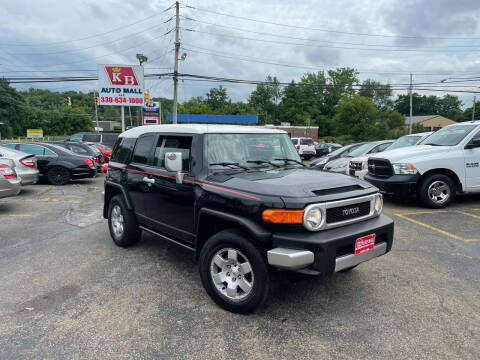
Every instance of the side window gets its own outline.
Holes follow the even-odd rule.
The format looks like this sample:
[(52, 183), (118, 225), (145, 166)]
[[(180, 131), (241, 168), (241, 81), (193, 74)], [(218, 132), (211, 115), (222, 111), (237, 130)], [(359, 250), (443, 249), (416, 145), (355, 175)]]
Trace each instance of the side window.
[(76, 134), (72, 135), (69, 139), (69, 141), (82, 141), (82, 139), (83, 135), (81, 134)]
[(370, 154), (375, 153), (381, 152), (385, 149), (390, 145), (392, 145), (389, 143), (385, 143), (387, 144), (381, 144), (376, 146), (370, 151), (369, 152)]
[(100, 142), (101, 140), (101, 135), (99, 134), (84, 134), (82, 140), (85, 142)]
[(57, 156), (57, 154), (51, 150), (46, 148), (44, 148), (44, 155), (47, 156)]
[(16, 144), (8, 143), (7, 144), (3, 144), (2, 146), (12, 149), (16, 149)]
[(480, 139), (480, 131), (478, 132), (473, 136), (471, 140), (476, 140)]
[(157, 143), (155, 149), (154, 162), (154, 166), (164, 168), (164, 161), (165, 153), (170, 152), (178, 152), (182, 153), (182, 167), (183, 171), (188, 172), (190, 169), (190, 153), (192, 142), (192, 137), (184, 136), (160, 136)]
[(44, 155), (44, 148), (38, 145), (28, 144), (20, 144), (19, 149), (21, 151), (29, 154), (38, 155)]
[(130, 160), (132, 151), (135, 144), (135, 138), (123, 138), (118, 138), (118, 139), (113, 149), (111, 157), (111, 161), (125, 164)]
[(154, 136), (153, 134), (149, 134), (140, 137), (137, 141), (134, 151), (133, 158), (132, 162), (143, 164), (148, 164), (149, 157), (153, 147)]

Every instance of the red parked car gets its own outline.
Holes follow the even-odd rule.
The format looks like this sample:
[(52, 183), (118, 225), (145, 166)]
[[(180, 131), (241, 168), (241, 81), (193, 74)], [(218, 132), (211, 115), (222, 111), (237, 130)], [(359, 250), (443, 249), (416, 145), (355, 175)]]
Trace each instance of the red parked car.
[(113, 150), (109, 147), (103, 144), (99, 143), (87, 143), (93, 145), (100, 151), (101, 151), (104, 157), (104, 163), (108, 163), (109, 162), (112, 151)]

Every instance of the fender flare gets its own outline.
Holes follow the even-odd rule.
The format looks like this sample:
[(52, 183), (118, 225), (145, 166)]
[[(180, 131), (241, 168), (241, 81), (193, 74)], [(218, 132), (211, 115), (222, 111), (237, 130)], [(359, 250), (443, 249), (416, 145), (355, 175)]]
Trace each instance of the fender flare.
[(246, 230), (254, 239), (262, 243), (267, 243), (271, 238), (271, 232), (267, 230), (255, 222), (244, 217), (211, 209), (207, 208), (202, 208), (199, 212), (198, 222), (197, 227), (197, 240), (199, 234), (200, 224), (200, 220), (203, 214), (206, 214), (212, 216), (235, 223), (241, 226), (241, 228)]
[[(113, 182), (109, 181), (105, 181), (105, 192), (104, 197), (106, 200), (106, 190), (107, 186), (111, 186), (121, 190), (122, 194), (124, 200), (128, 210), (132, 211), (134, 209), (133, 204), (128, 194), (127, 190), (120, 184)], [(107, 218), (108, 216), (108, 205), (104, 200), (104, 217)]]

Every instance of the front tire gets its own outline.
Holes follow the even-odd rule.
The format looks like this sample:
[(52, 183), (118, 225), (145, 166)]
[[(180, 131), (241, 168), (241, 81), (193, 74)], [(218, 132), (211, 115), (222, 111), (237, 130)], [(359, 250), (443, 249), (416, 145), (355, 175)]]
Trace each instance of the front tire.
[(47, 174), (48, 180), (52, 185), (63, 185), (67, 184), (70, 180), (70, 172), (66, 168), (59, 166), (55, 166), (49, 170)]
[(139, 241), (140, 233), (136, 217), (132, 211), (128, 210), (121, 195), (116, 195), (110, 200), (108, 215), (108, 223), (111, 237), (115, 244), (121, 247), (126, 247), (134, 245)]
[(453, 200), (455, 196), (456, 192), (456, 188), (454, 183), (452, 179), (446, 175), (440, 174), (432, 174), (423, 180), (420, 187), (420, 193), (419, 195), (422, 202), (426, 207), (435, 209), (447, 207)]
[(199, 261), (199, 269), (202, 282), (205, 289), (214, 302), (221, 307), (231, 312), (243, 314), (251, 312), (265, 303), (272, 290), (272, 275), (264, 255), (248, 240), (243, 232), (236, 230), (224, 230), (212, 236), (202, 248)]

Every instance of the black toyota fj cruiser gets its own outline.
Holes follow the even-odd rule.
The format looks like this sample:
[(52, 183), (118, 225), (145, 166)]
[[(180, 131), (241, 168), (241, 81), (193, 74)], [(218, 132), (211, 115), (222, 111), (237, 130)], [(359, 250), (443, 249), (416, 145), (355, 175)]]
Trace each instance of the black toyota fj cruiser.
[(118, 246), (129, 246), (139, 241), (141, 229), (193, 251), (199, 262), (200, 275), (206, 291), (217, 304), (230, 311), (241, 313), (252, 311), (266, 300), (271, 289), (274, 269), (294, 270), (312, 274), (327, 274), (351, 269), (360, 263), (389, 252), (393, 239), (393, 220), (381, 214), (383, 201), (377, 189), (368, 183), (348, 176), (321, 172), (304, 166), (287, 134), (275, 129), (244, 126), (212, 125), (166, 125), (137, 127), (121, 134), (114, 147), (105, 181), (104, 202), (104, 217), (108, 219), (111, 236)]

